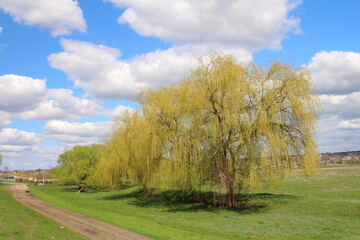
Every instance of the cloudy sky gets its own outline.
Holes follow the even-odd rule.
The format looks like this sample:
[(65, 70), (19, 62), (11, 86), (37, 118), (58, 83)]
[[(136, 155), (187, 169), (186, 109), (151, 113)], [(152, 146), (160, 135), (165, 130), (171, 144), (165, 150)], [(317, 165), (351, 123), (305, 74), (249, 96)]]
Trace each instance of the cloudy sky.
[(0, 0), (0, 151), (4, 158), (4, 164), (13, 169), (24, 169), (47, 168), (55, 166), (58, 154), (78, 144), (101, 143), (106, 139), (113, 119), (119, 117), (126, 111), (136, 107), (137, 94), (143, 88), (169, 85), (182, 79), (196, 64), (196, 57), (206, 55), (211, 49), (231, 54), (243, 61), (251, 61), (267, 67), (274, 58), (299, 66), (306, 65), (312, 72), (317, 91), (323, 103), (323, 110), (319, 117), (317, 136), (320, 152), (327, 152), (360, 150), (360, 0), (316, 0), (293, 1), (283, 0), (171, 0), (90, 0)]

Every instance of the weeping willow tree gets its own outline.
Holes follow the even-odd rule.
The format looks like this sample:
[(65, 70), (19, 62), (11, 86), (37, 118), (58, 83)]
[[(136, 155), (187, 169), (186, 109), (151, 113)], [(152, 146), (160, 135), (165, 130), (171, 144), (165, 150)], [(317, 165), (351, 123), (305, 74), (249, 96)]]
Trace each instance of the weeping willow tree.
[(122, 182), (139, 183), (147, 189), (151, 186), (166, 189), (180, 189), (193, 194), (195, 199), (200, 200), (199, 191), (210, 190), (214, 192), (213, 200), (216, 205), (231, 208), (237, 206), (236, 194), (245, 192), (285, 176), (295, 164), (301, 164), (306, 175), (312, 174), (318, 162), (317, 146), (314, 140), (314, 127), (318, 105), (318, 97), (313, 93), (310, 72), (305, 68), (297, 68), (275, 61), (268, 70), (251, 63), (239, 63), (231, 56), (213, 53), (208, 57), (201, 59), (198, 68), (182, 81), (175, 85), (154, 90), (149, 89), (142, 92), (141, 99), (142, 106), (136, 113), (127, 115), (114, 132), (112, 138), (108, 143), (108, 153), (100, 165), (103, 179), (108, 183), (115, 184)]
[(310, 72), (305, 68), (297, 68), (278, 62), (273, 63), (268, 70), (250, 63), (240, 64), (233, 57), (214, 53), (208, 58), (202, 59), (199, 67), (180, 83), (168, 88), (162, 88), (158, 90), (148, 90), (143, 93), (143, 108), (150, 123), (156, 126), (159, 135), (163, 138), (164, 146), (161, 163), (159, 166), (158, 177), (161, 187), (179, 188), (196, 193), (209, 187), (214, 191), (216, 204), (231, 208), (237, 205), (235, 197), (237, 193), (243, 192), (283, 176), (296, 164), (301, 164), (307, 175), (312, 174), (318, 162), (317, 146), (314, 140), (314, 127), (318, 105), (318, 97), (313, 93)]
[(107, 143), (106, 153), (104, 155), (99, 167), (99, 171), (101, 182), (104, 184), (112, 186), (118, 186), (123, 184), (130, 185), (142, 185), (148, 197), (152, 195), (151, 189), (154, 173), (156, 171), (161, 155), (161, 142), (156, 133), (152, 125), (138, 112), (134, 112), (132, 113), (127, 113), (125, 117), (117, 123), (117, 124), (111, 138)]

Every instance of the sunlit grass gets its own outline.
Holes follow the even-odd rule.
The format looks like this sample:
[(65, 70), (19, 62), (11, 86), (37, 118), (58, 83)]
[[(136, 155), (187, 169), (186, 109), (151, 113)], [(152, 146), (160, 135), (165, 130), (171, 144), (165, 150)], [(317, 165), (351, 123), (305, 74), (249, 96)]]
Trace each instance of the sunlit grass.
[(20, 240), (27, 239), (25, 240), (52, 239), (66, 239), (70, 240), (77, 239), (88, 239), (72, 231), (28, 208), (19, 203), (11, 196), (11, 192), (8, 191), (10, 185), (0, 184), (0, 239), (9, 240)]
[(247, 199), (244, 207), (234, 210), (226, 210), (214, 208), (210, 204), (206, 205), (193, 204), (184, 196), (175, 191), (170, 191), (152, 198), (143, 198), (140, 190), (136, 188), (130, 188), (118, 191), (91, 191), (83, 193), (73, 192), (62, 186), (52, 185), (31, 187), (31, 191), (40, 198), (54, 204), (107, 222), (157, 239), (302, 239), (360, 239), (360, 166), (356, 166), (349, 168), (332, 168), (320, 169), (315, 176), (308, 178), (296, 172), (278, 188), (267, 191), (258, 192)]

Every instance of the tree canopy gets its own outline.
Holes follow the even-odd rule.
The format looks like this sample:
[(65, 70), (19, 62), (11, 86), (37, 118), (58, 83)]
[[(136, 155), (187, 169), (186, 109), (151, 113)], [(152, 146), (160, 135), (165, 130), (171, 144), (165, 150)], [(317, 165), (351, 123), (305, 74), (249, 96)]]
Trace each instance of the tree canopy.
[(54, 169), (54, 173), (55, 177), (59, 179), (60, 183), (67, 185), (74, 185), (78, 186), (80, 192), (86, 188), (99, 186), (96, 171), (104, 146), (102, 145), (93, 144), (88, 146), (75, 146), (70, 150), (65, 151), (59, 156), (58, 161), (58, 166)]
[(162, 87), (157, 90), (148, 89), (143, 91), (141, 97), (142, 107), (127, 116), (119, 122), (107, 144), (108, 149), (100, 164), (101, 180), (113, 184), (124, 182), (143, 185), (148, 191), (152, 187), (167, 189), (182, 189), (198, 197), (198, 192), (210, 190), (214, 192), (214, 204), (230, 208), (237, 206), (236, 193), (243, 193), (284, 176), (296, 164), (300, 164), (307, 175), (312, 174), (318, 162), (317, 147), (314, 138), (314, 128), (319, 101), (312, 89), (311, 75), (305, 67), (296, 68), (280, 62), (274, 62), (268, 70), (252, 63), (239, 63), (232, 56), (213, 53), (208, 57), (202, 58), (198, 67), (184, 80), (170, 87)]

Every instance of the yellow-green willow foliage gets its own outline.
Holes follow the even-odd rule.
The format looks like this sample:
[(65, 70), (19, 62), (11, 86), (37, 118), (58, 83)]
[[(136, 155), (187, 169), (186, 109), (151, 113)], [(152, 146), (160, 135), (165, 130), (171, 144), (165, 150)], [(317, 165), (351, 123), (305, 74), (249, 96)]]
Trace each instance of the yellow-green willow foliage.
[(318, 163), (317, 147), (313, 138), (318, 102), (317, 96), (313, 93), (310, 73), (304, 68), (295, 68), (279, 62), (274, 62), (268, 70), (250, 63), (239, 63), (231, 56), (213, 53), (209, 57), (201, 59), (199, 67), (180, 83), (157, 90), (145, 90), (142, 94), (142, 107), (137, 113), (127, 116), (114, 133), (108, 144), (109, 154), (102, 167), (110, 172), (106, 174), (108, 182), (121, 181), (137, 181), (147, 187), (152, 186), (164, 189), (181, 189), (193, 193), (196, 198), (199, 191), (210, 190), (214, 192), (214, 203), (231, 208), (236, 206), (235, 194), (244, 192), (283, 176), (296, 164), (302, 164), (306, 174), (311, 174)]
[(117, 186), (122, 184), (137, 185), (142, 185), (146, 191), (147, 195), (151, 195), (150, 187), (153, 180), (154, 172), (157, 168), (160, 158), (161, 145), (152, 126), (147, 122), (145, 118), (138, 113), (128, 113), (122, 120), (118, 122), (111, 138), (107, 143), (107, 150), (103, 157), (99, 167), (99, 171), (101, 182), (104, 184), (112, 186)]

